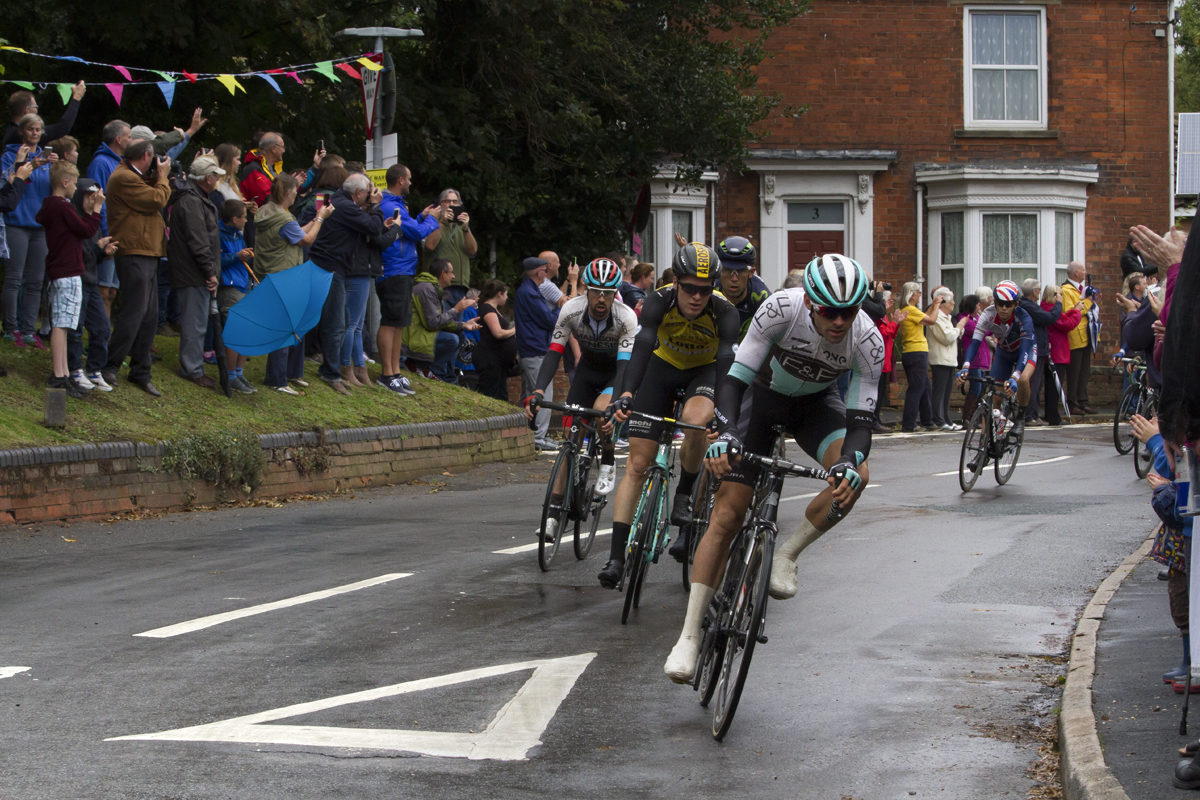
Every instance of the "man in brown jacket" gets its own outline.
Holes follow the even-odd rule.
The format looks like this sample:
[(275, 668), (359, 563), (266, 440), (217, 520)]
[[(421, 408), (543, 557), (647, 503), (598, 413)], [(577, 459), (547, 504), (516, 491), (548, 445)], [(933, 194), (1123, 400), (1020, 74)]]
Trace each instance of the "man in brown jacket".
[(153, 144), (143, 140), (131, 144), (125, 151), (123, 159), (113, 172), (107, 184), (107, 213), (109, 233), (119, 248), (115, 257), (116, 272), (120, 282), (121, 304), (113, 319), (107, 366), (102, 372), (105, 381), (115, 388), (117, 373), (126, 356), (130, 357), (129, 380), (154, 397), (162, 396), (151, 382), (151, 363), (150, 352), (158, 322), (158, 300), (157, 277), (159, 259), (166, 255), (165, 223), (162, 212), (172, 194), (168, 178), (170, 158), (155, 158)]

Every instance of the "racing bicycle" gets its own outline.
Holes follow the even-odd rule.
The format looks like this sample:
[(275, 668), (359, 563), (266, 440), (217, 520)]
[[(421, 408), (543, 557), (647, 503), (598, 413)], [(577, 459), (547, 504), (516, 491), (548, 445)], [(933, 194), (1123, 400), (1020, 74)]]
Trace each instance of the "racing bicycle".
[[(707, 610), (702, 625), (703, 635), (692, 687), (700, 693), (702, 707), (712, 706), (712, 735), (720, 742), (729, 730), (743, 690), (756, 643), (768, 643), (765, 628), (769, 583), (778, 529), (776, 523), (779, 501), (785, 478), (789, 476), (826, 480), (828, 476), (823, 469), (798, 465), (779, 457), (771, 458), (743, 452), (739, 456), (760, 468), (750, 512), (731, 546), (722, 581)], [(836, 501), (829, 515), (841, 516)], [(776, 429), (777, 453), (783, 431)]]
[[(560, 404), (540, 400), (536, 394), (530, 401), (533, 412), (541, 408), (560, 411), (571, 418), (571, 426), (551, 471), (542, 510), (538, 547), (538, 562), (542, 571), (547, 571), (556, 554), (569, 522), (574, 521), (574, 551), (577, 559), (582, 560), (590, 553), (602, 512), (608, 501), (607, 495), (596, 494), (594, 487), (598, 476), (602, 437), (594, 420), (608, 417), (608, 412), (575, 405)], [(567, 476), (563, 497), (557, 501), (554, 496), (554, 488), (560, 475), (565, 469)], [(551, 539), (544, 534), (549, 519), (557, 520), (557, 534)]]
[(1114, 417), (1113, 432), (1114, 444), (1119, 454), (1134, 453), (1135, 472), (1139, 478), (1145, 478), (1152, 465), (1153, 459), (1148, 449), (1133, 433), (1130, 419), (1135, 413), (1151, 420), (1157, 413), (1159, 401), (1158, 391), (1149, 386), (1147, 364), (1140, 355), (1130, 358), (1120, 358), (1121, 362), (1131, 369), (1130, 383), (1123, 392)]
[[(1018, 437), (1013, 435), (1019, 409), (1015, 395), (1008, 397), (1004, 391), (1005, 381), (999, 381), (989, 376), (965, 378), (985, 385), (978, 405), (965, 428), (959, 467), (959, 484), (964, 493), (971, 490), (989, 461), (993, 461), (995, 478), (998, 485), (1004, 485), (1009, 479), (1016, 466), (1023, 443), (1024, 429)], [(1001, 417), (1007, 418), (1007, 423), (1001, 431)]]

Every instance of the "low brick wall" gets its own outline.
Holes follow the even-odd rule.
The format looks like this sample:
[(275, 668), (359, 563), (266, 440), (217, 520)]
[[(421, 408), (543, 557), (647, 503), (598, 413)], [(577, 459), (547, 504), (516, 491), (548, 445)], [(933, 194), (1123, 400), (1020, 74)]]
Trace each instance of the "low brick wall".
[[(466, 468), (490, 462), (530, 460), (534, 455), (533, 438), (522, 413), (471, 421), (453, 421), (330, 431), (321, 436), (314, 432), (269, 434), (259, 437), (268, 461), (262, 483), (251, 495), (256, 498), (346, 490), (399, 483), (447, 469)], [(86, 520), (140, 510), (181, 510), (194, 505), (208, 505), (244, 495), (157, 470), (167, 444), (119, 442), (31, 448), (0, 451), (0, 524), (24, 524), (52, 520)]]

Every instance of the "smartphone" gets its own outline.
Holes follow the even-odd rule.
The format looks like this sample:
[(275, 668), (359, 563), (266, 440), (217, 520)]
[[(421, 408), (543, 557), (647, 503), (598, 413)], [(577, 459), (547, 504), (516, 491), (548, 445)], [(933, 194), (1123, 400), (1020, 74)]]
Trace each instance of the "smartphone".
[(325, 150), (324, 140), (319, 140), (317, 150), (321, 151)]
[(49, 146), (43, 147), (42, 156), (44, 157), (49, 155), (53, 153), (53, 147)]
[(450, 208), (451, 217), (457, 224), (457, 217), (465, 211), (464, 206), (460, 205), (451, 205)]
[(324, 195), (318, 194), (315, 199), (315, 209), (319, 211), (324, 207), (324, 203), (325, 199)]
[(399, 208), (394, 211), (393, 218), (396, 222), (399, 222), (401, 218), (401, 212)]

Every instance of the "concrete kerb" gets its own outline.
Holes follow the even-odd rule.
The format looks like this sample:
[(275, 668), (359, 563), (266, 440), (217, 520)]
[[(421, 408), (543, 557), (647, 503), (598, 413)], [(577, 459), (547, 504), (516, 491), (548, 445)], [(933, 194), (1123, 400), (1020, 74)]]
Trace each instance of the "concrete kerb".
[(1085, 609), (1072, 637), (1071, 652), (1059, 719), (1060, 775), (1066, 800), (1129, 800), (1129, 796), (1107, 766), (1099, 740), (1093, 708), (1092, 688), (1096, 666), (1097, 635), (1108, 604), (1121, 584), (1150, 551), (1154, 541), (1154, 533), (1102, 582)]

